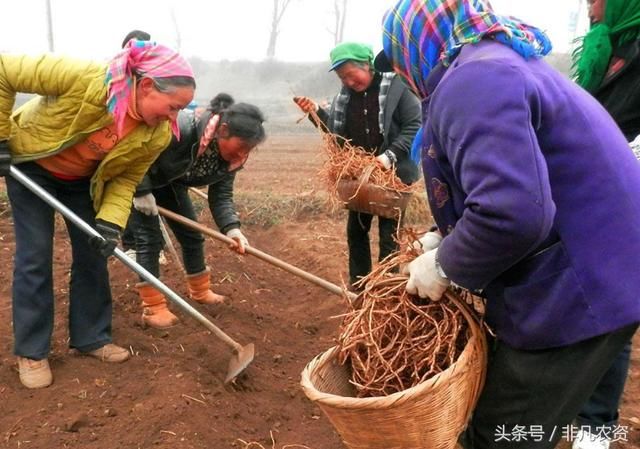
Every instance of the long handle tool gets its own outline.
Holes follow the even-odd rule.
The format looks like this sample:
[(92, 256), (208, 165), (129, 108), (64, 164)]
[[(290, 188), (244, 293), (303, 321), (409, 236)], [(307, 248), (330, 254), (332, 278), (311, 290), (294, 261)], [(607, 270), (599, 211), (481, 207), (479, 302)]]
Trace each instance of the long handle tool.
[[(198, 321), (218, 338), (234, 350), (234, 355), (229, 362), (225, 383), (234, 379), (250, 364), (254, 357), (254, 344), (250, 343), (244, 346), (240, 345), (173, 291), (139, 264), (130, 258), (119, 248), (115, 248), (113, 254), (126, 266), (163, 293), (186, 313)], [(11, 176), (30, 190), (37, 196), (91, 237), (103, 237), (88, 224), (36, 183), (14, 166), (11, 166), (10, 171)]]
[[(342, 296), (346, 293), (349, 300), (353, 300), (358, 296), (351, 292), (346, 291), (339, 286), (281, 260), (248, 245), (245, 249), (246, 253), (257, 257), (258, 258), (317, 285), (337, 295)], [(233, 244), (235, 241), (223, 234), (214, 230), (210, 229), (203, 225), (166, 209), (158, 207), (159, 213), (164, 216), (209, 236), (228, 244)]]
[(165, 245), (175, 262), (179, 266), (183, 273), (186, 273), (185, 268), (177, 252), (167, 228), (166, 221), (163, 217), (159, 217), (159, 222), (161, 231)]

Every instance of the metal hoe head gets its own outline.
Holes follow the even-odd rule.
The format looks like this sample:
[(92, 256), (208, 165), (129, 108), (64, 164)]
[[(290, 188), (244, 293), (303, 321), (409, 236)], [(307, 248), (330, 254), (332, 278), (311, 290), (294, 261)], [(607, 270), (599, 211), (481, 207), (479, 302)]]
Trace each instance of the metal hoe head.
[(235, 379), (253, 360), (255, 351), (253, 342), (248, 344), (237, 349), (229, 362), (227, 373), (224, 383), (228, 383)]

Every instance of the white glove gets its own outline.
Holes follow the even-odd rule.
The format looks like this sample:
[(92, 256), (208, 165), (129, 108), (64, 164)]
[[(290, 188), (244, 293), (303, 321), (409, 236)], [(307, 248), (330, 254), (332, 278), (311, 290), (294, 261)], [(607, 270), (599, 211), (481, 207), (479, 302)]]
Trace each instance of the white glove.
[(404, 274), (409, 274), (409, 279), (406, 287), (406, 291), (411, 294), (416, 294), (422, 298), (429, 298), (434, 301), (439, 301), (451, 282), (439, 274), (435, 262), (437, 249), (432, 249), (416, 258), (403, 269)]
[(437, 231), (426, 232), (421, 238), (413, 242), (413, 247), (416, 249), (421, 250), (425, 252), (438, 248), (443, 238), (441, 234)]
[(133, 204), (135, 209), (144, 214), (148, 216), (158, 216), (158, 209), (156, 203), (155, 197), (150, 193), (133, 198)]
[(634, 141), (630, 142), (630, 145), (633, 151), (636, 158), (640, 160), (640, 135), (636, 137)]
[(226, 236), (235, 240), (235, 244), (233, 244), (229, 247), (235, 250), (240, 254), (244, 254), (246, 248), (249, 244), (248, 240), (244, 235), (239, 228), (234, 228), (226, 232)]
[(376, 157), (376, 159), (384, 169), (389, 170), (392, 166), (392, 162), (390, 158), (385, 154), (384, 153)]

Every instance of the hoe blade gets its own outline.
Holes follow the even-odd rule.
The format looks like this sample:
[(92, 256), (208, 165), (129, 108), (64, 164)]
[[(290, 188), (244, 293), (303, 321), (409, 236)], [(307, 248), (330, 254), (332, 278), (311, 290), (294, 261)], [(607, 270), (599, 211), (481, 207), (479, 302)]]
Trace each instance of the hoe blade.
[(241, 347), (231, 358), (229, 362), (227, 374), (224, 383), (228, 383), (237, 377), (252, 361), (254, 357), (254, 343), (250, 343), (246, 345)]

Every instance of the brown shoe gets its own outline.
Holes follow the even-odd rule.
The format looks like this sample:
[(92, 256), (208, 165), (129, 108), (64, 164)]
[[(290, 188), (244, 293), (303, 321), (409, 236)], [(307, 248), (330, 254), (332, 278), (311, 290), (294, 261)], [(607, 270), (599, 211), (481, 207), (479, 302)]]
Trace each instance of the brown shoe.
[(83, 354), (99, 359), (105, 362), (116, 363), (120, 363), (125, 361), (129, 359), (130, 354), (128, 350), (111, 343), (109, 343), (98, 349), (84, 353)]
[(43, 388), (52, 384), (53, 379), (49, 364), (47, 359), (37, 360), (22, 357), (18, 357), (19, 377), (22, 384), (26, 387), (32, 389)]

